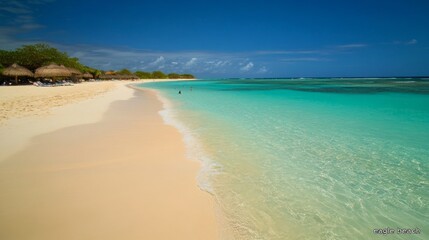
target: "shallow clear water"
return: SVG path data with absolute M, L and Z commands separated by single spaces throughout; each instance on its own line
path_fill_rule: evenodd
M 213 194 L 217 201 L 221 215 L 221 221 L 226 232 L 224 238 L 239 239 L 382 239 L 382 235 L 373 234 L 373 230 L 380 228 L 418 228 L 422 233 L 413 235 L 390 234 L 389 239 L 429 239 L 429 79 L 389 79 L 247 79 L 149 83 L 142 86 L 159 90 L 167 104 L 163 116 L 176 124 L 187 138 L 190 157 L 204 162 L 204 167 L 199 177 L 201 187 Z

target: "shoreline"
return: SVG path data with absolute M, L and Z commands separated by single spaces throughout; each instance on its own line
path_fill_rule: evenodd
M 55 122 L 84 110 L 90 108 L 96 111 L 87 121 L 79 120 L 78 116 L 54 127 L 46 127 L 33 132 L 30 143 L 20 148 L 16 148 L 14 153 L 0 155 L 0 186 L 5 196 L 0 207 L 0 238 L 11 239 L 30 237 L 34 239 L 80 239 L 84 238 L 101 239 L 218 239 L 217 224 L 215 217 L 214 198 L 198 187 L 196 178 L 200 165 L 185 158 L 185 147 L 182 137 L 177 129 L 164 123 L 158 112 L 162 109 L 162 105 L 154 94 L 144 90 L 139 91 L 123 85 L 115 89 L 93 99 L 55 109 L 49 116 L 21 118 L 9 131 L 11 133 Z M 30 118 L 41 121 L 19 130 L 18 126 L 25 126 Z M 99 108 L 102 98 L 107 108 Z M 6 127 L 2 125 L 0 129 L 4 135 Z M 18 134 L 22 140 L 25 134 Z M 88 104 L 98 100 L 98 104 Z
M 178 119 L 172 111 L 172 102 L 158 90 L 150 88 L 144 87 L 144 85 L 141 87 L 135 86 L 138 84 L 129 84 L 128 86 L 139 91 L 146 91 L 150 92 L 155 95 L 157 99 L 162 105 L 162 109 L 158 112 L 162 119 L 164 124 L 170 126 L 174 128 L 181 134 L 186 150 L 186 154 L 187 158 L 194 162 L 198 163 L 200 165 L 200 169 L 197 176 L 197 180 L 198 186 L 201 190 L 210 194 L 214 196 L 212 188 L 200 179 L 200 175 L 205 168 L 209 168 L 210 163 L 203 161 L 201 158 L 202 147 L 198 141 L 191 133 L 190 135 L 190 130 Z
M 146 87 L 144 83 L 140 87 L 132 85 L 138 85 L 136 84 L 130 84 L 130 87 L 136 88 L 137 90 L 148 91 L 152 92 L 162 104 L 163 110 L 158 112 L 161 115 L 164 123 L 165 124 L 174 128 L 181 134 L 183 142 L 185 143 L 186 155 L 188 159 L 198 164 L 199 166 L 196 179 L 197 181 L 197 185 L 200 190 L 210 195 L 213 200 L 218 231 L 219 239 L 234 239 L 234 229 L 230 225 L 228 218 L 226 216 L 218 197 L 215 192 L 213 187 L 210 182 L 211 172 L 216 170 L 213 169 L 220 166 L 212 160 L 208 155 L 204 145 L 198 137 L 193 134 L 191 129 L 181 120 L 177 114 L 176 109 L 174 109 L 175 103 L 160 90 Z

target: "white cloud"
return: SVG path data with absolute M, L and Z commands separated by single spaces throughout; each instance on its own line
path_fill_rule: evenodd
M 165 59 L 163 56 L 158 57 L 155 61 L 154 60 L 151 64 L 150 62 L 150 65 L 155 66 L 159 65 L 163 63 L 164 63 Z
M 149 66 L 151 66 L 155 71 L 155 69 L 157 70 L 165 68 L 165 58 L 163 56 L 159 56 L 156 60 L 150 63 L 149 62 Z M 145 70 L 148 67 L 144 67 Z
M 197 60 L 198 59 L 194 57 L 192 58 L 187 62 L 186 61 L 185 66 L 189 67 L 195 64 Z
M 230 61 L 226 60 L 224 61 L 221 60 L 214 62 L 214 66 L 217 67 L 223 67 L 227 65 L 230 65 Z
M 213 58 L 215 59 L 211 59 L 207 61 L 205 61 L 201 64 L 198 67 L 204 71 L 202 72 L 219 73 L 225 73 L 229 70 L 232 70 L 231 67 L 233 64 L 233 60 L 221 60 L 217 59 L 218 57 Z M 238 63 L 238 65 L 242 66 L 242 63 Z
M 248 63 L 244 66 L 239 69 L 242 71 L 247 71 L 251 70 L 254 66 L 255 65 L 251 62 Z
M 145 50 L 113 48 L 100 48 L 96 46 L 80 45 L 66 45 L 52 44 L 54 47 L 67 52 L 72 56 L 78 57 L 84 64 L 97 68 L 105 69 L 105 64 L 107 59 L 111 62 L 111 66 L 115 66 L 116 69 L 129 68 L 136 66 L 143 70 L 152 71 L 157 70 L 162 68 L 166 71 L 183 72 L 192 72 L 190 73 L 204 72 L 208 67 L 212 69 L 206 71 L 215 71 L 214 67 L 216 64 L 219 71 L 221 68 L 230 66 L 229 61 L 230 56 L 224 56 L 220 53 L 200 52 L 161 52 Z M 189 55 L 195 55 L 192 57 Z
M 162 69 L 165 73 L 174 72 L 183 73 L 188 72 L 200 77 L 215 76 L 235 76 L 257 74 L 264 76 L 272 73 L 279 62 L 317 61 L 330 60 L 325 58 L 326 53 L 334 54 L 343 52 L 345 49 L 339 49 L 332 46 L 317 50 L 283 51 L 270 51 L 226 52 L 196 51 L 159 51 L 144 49 L 146 50 L 115 46 L 107 47 L 102 47 L 95 45 L 70 45 L 60 44 L 53 42 L 44 42 L 62 51 L 67 52 L 70 56 L 79 58 L 80 62 L 86 65 L 103 70 L 115 70 L 126 68 L 134 70 L 153 71 Z M 20 46 L 24 44 L 33 44 L 38 42 L 21 41 L 16 37 L 17 33 L 8 28 L 3 29 L 0 26 L 0 46 L 5 49 L 12 49 Z M 265 56 L 273 53 L 276 56 Z M 283 56 L 279 54 L 287 54 Z
M 263 65 L 260 69 L 259 67 L 258 73 L 265 73 L 269 70 L 264 66 Z

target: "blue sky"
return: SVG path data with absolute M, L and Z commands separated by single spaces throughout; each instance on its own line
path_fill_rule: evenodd
M 84 64 L 105 70 L 127 68 L 131 70 L 177 72 L 181 73 L 188 72 L 204 78 L 217 77 L 269 77 L 350 76 L 406 76 L 429 75 L 429 0 L 397 0 L 321 1 L 311 0 L 289 1 L 220 0 L 180 1 L 150 1 L 124 0 L 120 1 L 46 0 L 0 0 L 0 49 L 13 49 L 22 45 L 41 42 L 50 44 L 74 57 L 78 57 Z

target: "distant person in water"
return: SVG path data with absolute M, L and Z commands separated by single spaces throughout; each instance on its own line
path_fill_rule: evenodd
M 181 91 L 179 90 L 178 94 L 181 94 Z

